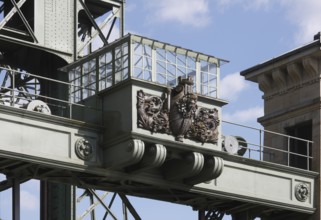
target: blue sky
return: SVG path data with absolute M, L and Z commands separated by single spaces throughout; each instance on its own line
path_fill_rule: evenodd
M 126 9 L 126 31 L 155 39 L 225 59 L 231 62 L 221 67 L 221 97 L 231 102 L 223 110 L 223 119 L 238 123 L 259 127 L 256 122 L 257 118 L 263 115 L 263 103 L 261 98 L 262 94 L 255 83 L 245 81 L 239 74 L 240 71 L 265 61 L 286 52 L 311 41 L 314 35 L 321 30 L 321 0 L 315 0 L 178 0 L 127 0 Z M 130 198 L 138 212 L 144 220 L 177 220 L 181 219 L 188 220 L 197 220 L 197 213 L 188 207 L 141 199 Z M 22 219 L 36 219 L 30 217 L 31 213 L 38 213 L 39 198 L 35 190 L 38 186 L 38 182 L 32 181 L 22 187 L 22 211 L 26 215 L 21 215 Z M 9 210 L 10 202 L 6 194 L 0 193 L 0 216 L 9 219 L 5 210 Z
M 198 0 L 182 0 L 178 1 L 168 0 L 127 0 L 126 31 L 145 36 L 229 60 L 231 62 L 221 67 L 221 97 L 228 100 L 230 104 L 223 108 L 223 118 L 230 121 L 257 126 L 256 118 L 263 115 L 263 103 L 261 99 L 262 94 L 255 83 L 245 81 L 238 73 L 245 69 L 312 41 L 314 35 L 321 30 L 321 1 L 317 0 Z
M 127 0 L 126 21 L 126 31 L 141 35 L 229 60 L 231 62 L 221 67 L 221 97 L 229 101 L 228 105 L 223 108 L 223 119 L 237 123 L 258 127 L 257 118 L 263 115 L 263 108 L 262 93 L 258 88 L 257 84 L 246 81 L 238 73 L 243 70 L 277 56 L 309 42 L 313 40 L 313 36 L 321 30 L 321 0 L 315 0 L 192 0 L 134 0 Z M 143 219 L 161 220 L 166 219 L 172 220 L 176 219 L 197 220 L 197 213 L 189 207 L 180 206 L 155 202 L 150 202 L 146 200 L 139 200 L 134 204 Z

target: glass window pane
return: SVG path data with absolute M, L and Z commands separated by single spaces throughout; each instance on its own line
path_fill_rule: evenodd
M 168 65 L 167 73 L 171 76 L 175 78 L 176 76 L 176 66 L 174 65 L 170 65 L 172 64 Z
M 176 64 L 176 54 L 173 52 L 171 52 L 167 51 L 167 62 L 171 63 Z
M 117 59 L 116 61 L 115 59 L 115 71 L 117 72 L 122 69 L 122 63 L 121 59 Z
M 137 54 L 142 55 L 142 45 L 139 43 L 135 42 L 134 45 L 134 53 Z
M 107 88 L 107 83 L 104 79 L 104 81 L 100 81 L 99 84 L 100 90 L 102 90 L 106 88 Z
M 208 94 L 208 89 L 207 85 L 202 85 L 201 88 L 201 94 L 206 95 Z
M 143 73 L 142 69 L 138 68 L 134 68 L 134 77 L 136 78 L 143 79 Z
M 99 65 L 101 66 L 106 64 L 106 56 L 107 55 L 103 54 L 99 56 Z
M 166 59 L 166 54 L 165 50 L 157 48 L 156 51 L 156 59 L 158 60 L 165 61 Z
M 125 55 L 128 54 L 128 42 L 126 42 L 122 45 L 123 51 L 124 56 Z
M 68 72 L 69 80 L 70 82 L 74 80 L 75 78 L 75 70 L 73 69 Z M 4 86 L 3 84 L 2 86 Z
M 82 96 L 83 100 L 84 99 L 88 97 L 88 90 L 87 89 L 83 89 Z
M 209 63 L 209 72 L 212 74 L 216 74 L 216 72 L 217 68 L 215 67 L 217 67 L 216 64 L 212 63 Z
M 157 63 L 156 70 L 157 73 L 161 73 L 165 74 L 166 72 L 166 63 L 158 61 Z
M 115 59 L 117 59 L 121 57 L 122 56 L 121 51 L 121 50 L 116 48 L 115 53 Z
M 112 53 L 111 52 L 107 52 L 105 55 L 106 59 L 106 63 L 110 63 L 112 60 Z
M 213 85 L 213 83 L 216 83 L 216 75 L 209 74 L 208 77 L 209 75 L 209 84 Z
M 144 79 L 150 81 L 152 80 L 152 76 L 151 71 L 146 71 L 145 69 L 144 74 Z
M 143 48 L 143 55 L 146 56 L 151 57 L 152 51 L 151 47 L 148 45 L 144 45 Z
M 194 70 L 187 69 L 187 76 L 191 76 L 195 77 L 196 75 L 196 71 Z
M 94 71 L 96 68 L 96 59 L 92 59 L 94 60 L 89 61 L 89 71 Z
M 167 82 L 167 86 L 168 85 L 173 87 L 176 86 L 176 79 L 173 77 L 168 76 Z
M 201 71 L 206 72 L 208 72 L 208 62 L 202 61 L 200 62 L 201 66 Z
M 141 67 L 142 69 L 143 65 L 143 57 L 139 55 L 135 55 L 134 58 L 134 66 L 139 67 Z
M 85 73 L 83 74 L 88 73 L 89 69 L 89 63 L 87 62 L 83 64 L 83 71 Z
M 123 68 L 128 67 L 128 55 L 127 55 L 122 58 Z
M 128 78 L 128 71 L 129 73 L 128 68 L 126 68 L 122 70 L 122 79 L 124 80 Z
M 196 63 L 195 59 L 191 57 L 187 57 L 187 62 L 186 60 L 187 66 L 187 67 L 191 69 L 195 69 L 196 67 Z
M 107 84 L 106 88 L 110 87 L 110 85 L 111 87 L 113 83 L 113 79 L 112 75 L 109 75 L 107 78 Z
M 90 77 L 89 81 L 90 79 L 90 82 L 96 82 L 96 76 L 95 72 L 91 72 L 89 76 Z
M 185 77 L 186 75 L 185 71 L 186 71 L 185 67 L 178 67 L 177 70 L 177 76 L 181 76 Z
M 216 97 L 217 96 L 215 87 L 210 87 L 209 90 L 210 90 L 208 95 L 212 97 Z
M 204 84 L 206 83 L 207 85 L 208 81 L 208 74 L 203 72 L 201 72 L 201 83 Z
M 145 57 L 144 64 L 144 69 L 146 69 L 151 70 L 152 68 L 152 59 Z
M 162 84 L 166 84 L 166 76 L 163 74 L 157 74 L 157 79 L 156 79 L 158 83 Z
M 116 72 L 115 75 L 115 84 L 116 84 L 122 81 L 122 77 L 121 72 Z
M 185 55 L 177 54 L 177 64 L 181 66 L 186 66 L 186 56 Z
M 124 49 L 122 45 L 121 45 L 115 48 L 115 59 L 121 58 L 123 56 L 129 53 L 126 51 L 126 52 L 122 49 Z

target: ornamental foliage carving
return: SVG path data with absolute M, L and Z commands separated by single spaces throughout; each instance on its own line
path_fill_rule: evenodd
M 163 105 L 164 101 L 159 97 L 145 94 L 141 89 L 137 94 L 137 99 L 138 121 L 138 127 L 146 129 L 151 131 L 152 132 L 169 133 L 168 113 L 167 112 Z
M 295 186 L 295 195 L 298 201 L 303 202 L 304 202 L 308 199 L 309 195 L 309 189 L 307 185 L 303 183 L 300 183 Z
M 218 110 L 216 109 L 212 109 L 200 108 L 199 112 L 195 118 L 194 122 L 191 127 L 188 133 L 188 137 L 199 141 L 203 143 L 205 142 L 214 143 L 217 141 L 218 137 L 218 131 L 217 129 L 219 125 Z
M 137 123 L 138 127 L 151 131 L 153 133 L 165 133 L 174 135 L 177 141 L 183 141 L 183 137 L 204 143 L 215 143 L 218 138 L 218 126 L 220 122 L 217 109 L 198 108 L 197 101 L 197 95 L 193 91 L 193 82 L 192 78 L 183 79 L 179 77 L 179 84 L 174 88 L 164 93 L 162 97 L 146 94 L 141 90 L 137 92 L 137 110 L 138 114 Z
M 75 143 L 75 152 L 78 157 L 79 158 L 86 161 L 91 159 L 93 155 L 93 147 L 89 141 L 87 139 L 83 138 L 79 138 Z

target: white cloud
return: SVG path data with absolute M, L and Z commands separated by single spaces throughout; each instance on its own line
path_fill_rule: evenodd
M 247 88 L 247 83 L 244 78 L 244 77 L 241 76 L 239 72 L 231 74 L 225 76 L 221 81 L 220 86 L 220 97 L 229 101 L 236 100 L 241 92 L 245 89 Z
M 243 123 L 253 121 L 255 118 L 255 120 L 259 117 L 263 116 L 264 112 L 263 107 L 262 107 L 256 106 L 258 107 L 255 107 L 243 110 L 239 110 L 231 114 L 227 113 L 228 114 L 224 113 L 222 114 L 222 118 L 223 120 L 232 122 L 237 123 Z
M 159 1 L 157 0 L 145 0 L 147 9 L 150 12 L 148 17 L 149 21 L 154 22 L 169 22 L 173 21 L 185 25 L 190 25 L 194 27 L 204 27 L 208 25 L 210 21 L 209 0 L 178 0 L 180 1 L 166 0 Z
M 26 210 L 33 211 L 38 209 L 39 207 L 39 198 L 27 191 L 22 190 L 20 193 L 21 199 L 21 208 Z
M 226 9 L 236 5 L 239 6 L 239 5 L 243 7 L 243 9 L 248 10 L 253 10 L 268 9 L 271 3 L 271 1 L 267 0 L 218 0 L 217 2 L 218 6 L 222 9 Z
M 309 42 L 313 40 L 313 36 L 321 30 L 321 1 L 319 0 L 304 0 L 306 1 L 298 0 L 282 0 L 282 4 L 286 9 L 287 17 L 292 23 L 298 27 L 298 31 L 296 33 L 295 39 L 297 44 L 301 44 Z

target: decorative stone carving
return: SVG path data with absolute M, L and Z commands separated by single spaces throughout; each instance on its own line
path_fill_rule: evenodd
M 177 141 L 183 141 L 183 138 L 188 131 L 192 125 L 195 115 L 197 108 L 197 97 L 192 91 L 193 82 L 192 78 L 185 79 L 179 78 L 179 84 L 173 89 L 171 93 L 171 97 L 170 106 L 171 106 L 169 118 L 170 120 L 170 127 L 172 132 L 175 136 Z
M 191 185 L 197 184 L 203 182 L 209 181 L 213 179 L 215 179 L 219 177 L 223 171 L 224 165 L 224 161 L 222 158 L 213 156 L 204 156 L 204 157 L 205 158 L 204 165 L 201 172 L 197 175 L 187 179 L 184 181 L 188 184 L 193 184 Z
M 310 76 L 312 78 L 317 77 L 318 75 L 318 61 L 316 59 L 309 57 L 304 59 L 303 59 L 302 63 L 306 74 Z
M 93 147 L 88 140 L 87 140 L 83 138 L 79 138 L 75 143 L 75 152 L 77 156 L 81 159 L 86 161 L 91 159 L 93 155 Z
M 169 133 L 169 124 L 168 115 L 167 111 L 163 108 L 164 101 L 159 97 L 145 94 L 141 89 L 137 94 L 137 98 L 138 120 L 138 127 L 146 129 L 151 131 L 152 132 Z
M 167 151 L 166 147 L 160 144 L 148 144 L 145 148 L 144 154 L 141 160 L 136 164 L 132 166 L 127 168 L 126 170 L 133 173 L 134 172 L 140 172 L 148 170 L 153 168 L 160 167 L 163 165 L 166 159 L 167 155 Z
M 165 178 L 169 180 L 178 180 L 191 178 L 198 175 L 202 170 L 204 166 L 204 155 L 200 153 L 196 152 L 189 152 L 180 158 L 169 160 L 164 164 L 163 171 Z
M 129 139 L 106 148 L 103 153 L 104 155 L 104 164 L 105 168 L 120 169 L 129 167 L 135 165 L 141 161 L 144 155 L 145 151 L 145 144 L 142 140 L 134 139 Z
M 217 109 L 198 108 L 197 101 L 197 95 L 193 93 L 193 82 L 192 78 L 183 79 L 179 76 L 179 84 L 171 90 L 166 92 L 162 97 L 159 97 L 154 95 L 146 94 L 140 89 L 137 93 L 137 126 L 150 131 L 153 133 L 162 133 L 174 135 L 177 141 L 183 141 L 183 138 L 187 138 L 204 143 L 216 143 L 219 136 L 218 127 L 220 123 Z
M 269 92 L 272 88 L 273 82 L 271 78 L 264 74 L 262 76 L 262 74 L 258 76 L 259 89 L 263 92 L 265 93 Z
M 275 69 L 277 70 L 272 71 L 272 77 L 275 83 L 279 89 L 284 90 L 286 87 L 287 82 L 286 77 L 286 75 L 284 71 L 280 69 Z
M 304 202 L 308 199 L 309 195 L 309 189 L 307 185 L 303 183 L 300 183 L 295 186 L 295 196 L 298 201 Z
M 215 143 L 217 142 L 219 133 L 218 132 L 218 127 L 220 123 L 218 116 L 218 110 L 216 109 L 211 109 L 201 108 L 198 113 L 192 125 L 190 130 L 188 132 L 187 137 L 191 138 L 192 139 L 197 140 L 203 143 L 207 142 L 211 143 Z
M 289 75 L 293 82 L 298 83 L 300 82 L 302 78 L 301 73 L 302 71 L 300 66 L 296 63 L 291 63 L 287 65 L 287 70 Z

